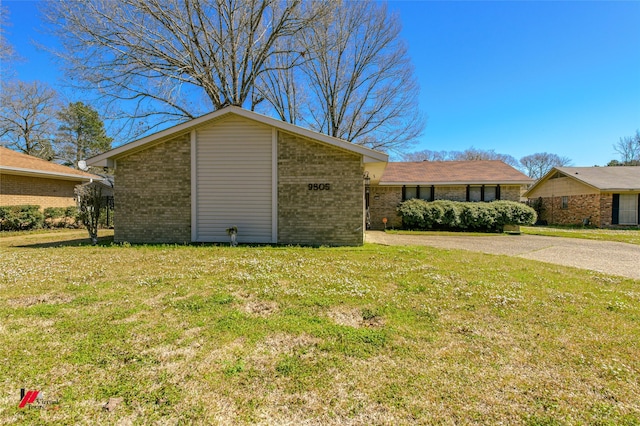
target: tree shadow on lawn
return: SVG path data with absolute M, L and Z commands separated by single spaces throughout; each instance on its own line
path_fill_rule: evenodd
M 89 237 L 85 238 L 67 239 L 47 242 L 43 242 L 31 244 L 25 244 L 15 245 L 12 247 L 21 248 L 45 248 L 68 247 L 83 247 L 92 246 L 91 239 Z M 98 242 L 96 247 L 107 247 L 113 245 L 113 236 L 104 236 L 98 238 Z

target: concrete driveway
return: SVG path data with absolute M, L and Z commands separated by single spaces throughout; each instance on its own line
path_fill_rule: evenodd
M 606 273 L 640 280 L 640 246 L 624 243 L 569 238 L 526 235 L 462 236 L 412 235 L 389 234 L 379 231 L 366 231 L 365 242 L 386 245 L 421 245 L 449 249 L 460 249 L 492 254 L 507 255 Z

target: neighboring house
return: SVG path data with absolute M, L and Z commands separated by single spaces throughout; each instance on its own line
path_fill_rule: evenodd
M 100 179 L 100 177 L 18 152 L 0 146 L 0 205 L 38 205 L 43 209 L 50 207 L 67 207 L 76 205 L 74 189 L 76 185 Z
M 369 201 L 370 225 L 372 229 L 384 229 L 383 218 L 387 218 L 387 227 L 402 227 L 402 221 L 396 210 L 400 203 L 411 198 L 418 198 L 428 201 L 441 200 L 486 202 L 496 200 L 520 201 L 521 195 L 528 185 L 532 184 L 533 180 L 519 171 L 501 161 L 487 160 L 476 161 L 451 161 L 389 162 L 384 169 L 369 169 L 371 181 L 368 197 Z
M 88 165 L 112 167 L 115 171 L 115 241 L 140 243 L 230 242 L 225 229 L 238 226 L 237 241 L 243 243 L 269 243 L 319 245 L 362 245 L 364 237 L 364 173 L 366 164 L 386 162 L 389 157 L 385 154 L 236 107 L 230 106 L 112 150 L 87 161 Z
M 557 167 L 553 169 L 531 187 L 524 195 L 531 201 L 541 199 L 543 210 L 539 218 L 550 224 L 575 225 L 581 225 L 587 222 L 598 227 L 621 226 L 635 226 L 639 225 L 640 207 L 640 166 L 620 166 L 618 167 Z

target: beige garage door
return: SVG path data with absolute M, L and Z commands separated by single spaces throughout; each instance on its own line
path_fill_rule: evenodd
M 208 242 L 228 242 L 229 238 L 225 230 L 233 225 L 238 227 L 238 241 L 249 243 L 269 243 L 275 241 L 273 222 L 273 157 L 273 131 L 271 127 L 240 117 L 230 117 L 196 132 L 196 207 L 196 233 L 195 241 Z

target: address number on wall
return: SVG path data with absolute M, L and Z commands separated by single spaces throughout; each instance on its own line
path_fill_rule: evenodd
M 308 190 L 320 191 L 325 190 L 330 190 L 330 183 L 310 183 L 306 186 L 308 186 Z

